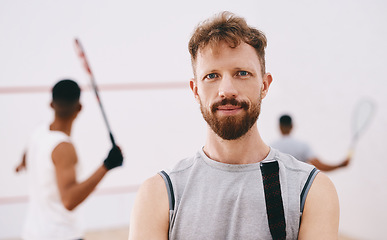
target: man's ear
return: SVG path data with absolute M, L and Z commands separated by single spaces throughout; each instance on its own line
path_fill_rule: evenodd
M 77 107 L 79 109 L 77 109 L 79 113 L 82 109 L 82 104 L 80 102 Z
M 196 85 L 196 81 L 193 77 L 190 81 L 190 87 L 193 93 L 195 98 L 198 103 L 200 102 L 198 92 L 197 83 Z
M 50 103 L 50 106 L 53 110 L 54 108 L 54 104 L 52 100 Z
M 263 78 L 262 88 L 261 90 L 261 94 L 262 100 L 267 95 L 269 88 L 273 80 L 271 73 L 266 73 Z
M 82 104 L 78 102 L 75 107 L 75 110 L 73 114 L 73 118 L 75 119 L 78 115 L 82 109 Z

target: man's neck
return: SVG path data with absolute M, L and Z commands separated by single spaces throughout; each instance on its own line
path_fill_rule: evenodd
M 287 138 L 285 137 L 290 137 L 290 133 L 285 133 L 287 134 L 283 133 L 282 136 L 282 137 Z
M 256 123 L 245 135 L 240 138 L 236 140 L 225 140 L 221 138 L 217 135 L 209 128 L 206 143 L 203 150 L 208 157 L 216 161 L 231 164 L 245 164 L 256 163 L 262 161 L 268 154 L 271 148 L 265 144 L 261 138 L 257 128 Z
M 50 130 L 53 131 L 60 131 L 64 133 L 69 136 L 70 136 L 71 133 L 72 123 L 74 121 L 70 120 L 66 120 L 55 118 L 53 122 L 50 125 Z

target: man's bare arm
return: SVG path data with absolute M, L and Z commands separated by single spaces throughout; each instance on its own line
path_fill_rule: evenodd
M 306 199 L 304 210 L 301 221 L 299 236 L 299 240 L 306 239 L 322 240 L 329 239 L 338 239 L 339 217 L 339 202 L 336 190 L 330 179 L 324 174 L 320 172 L 316 177 L 310 189 Z
M 313 158 L 308 161 L 309 163 L 313 165 L 318 169 L 322 171 L 329 171 L 336 170 L 336 169 L 348 166 L 348 165 L 350 162 L 350 158 L 348 157 L 341 162 L 341 163 L 334 165 L 332 165 L 324 163 L 317 158 Z
M 169 220 L 169 203 L 166 186 L 161 176 L 156 175 L 145 181 L 141 186 L 137 194 L 134 206 L 132 212 L 130 222 L 129 240 L 168 240 Z
M 62 202 L 66 209 L 72 210 L 87 198 L 108 171 L 102 164 L 89 178 L 82 182 L 78 184 L 76 177 L 76 172 L 75 168 L 77 161 L 77 156 L 74 147 L 71 143 L 63 142 L 56 147 L 52 153 L 52 159 L 55 166 L 55 170 L 58 188 L 61 196 Z

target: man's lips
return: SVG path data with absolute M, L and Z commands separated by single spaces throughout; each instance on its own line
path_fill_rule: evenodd
M 218 106 L 217 109 L 217 110 L 226 111 L 230 111 L 239 109 L 243 109 L 242 108 L 241 106 L 229 105 L 220 105 L 222 106 Z
M 227 98 L 219 102 L 214 103 L 211 107 L 211 112 L 214 113 L 218 112 L 227 114 L 232 114 L 237 113 L 242 110 L 248 110 L 249 105 L 247 102 L 243 101 L 237 101 L 236 99 L 232 98 L 231 99 Z
M 216 109 L 217 112 L 224 115 L 233 115 L 239 113 L 243 108 L 241 106 L 229 105 L 220 105 L 222 106 L 218 106 Z

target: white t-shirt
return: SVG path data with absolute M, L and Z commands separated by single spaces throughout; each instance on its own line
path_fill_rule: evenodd
M 297 159 L 303 162 L 308 162 L 308 160 L 315 157 L 315 156 L 309 145 L 292 137 L 293 136 L 286 135 L 288 136 L 283 136 L 283 137 L 272 144 L 270 145 L 274 148 L 284 153 L 289 154 L 293 156 Z
M 82 232 L 79 228 L 79 225 L 75 210 L 69 211 L 63 206 L 57 185 L 54 165 L 51 156 L 53 151 L 57 145 L 63 142 L 70 142 L 70 138 L 61 131 L 49 131 L 49 125 L 45 124 L 36 129 L 30 139 L 26 153 L 26 157 L 27 171 L 29 175 L 29 204 L 27 216 L 23 233 L 23 239 L 30 240 L 61 240 L 78 239 L 82 238 Z

